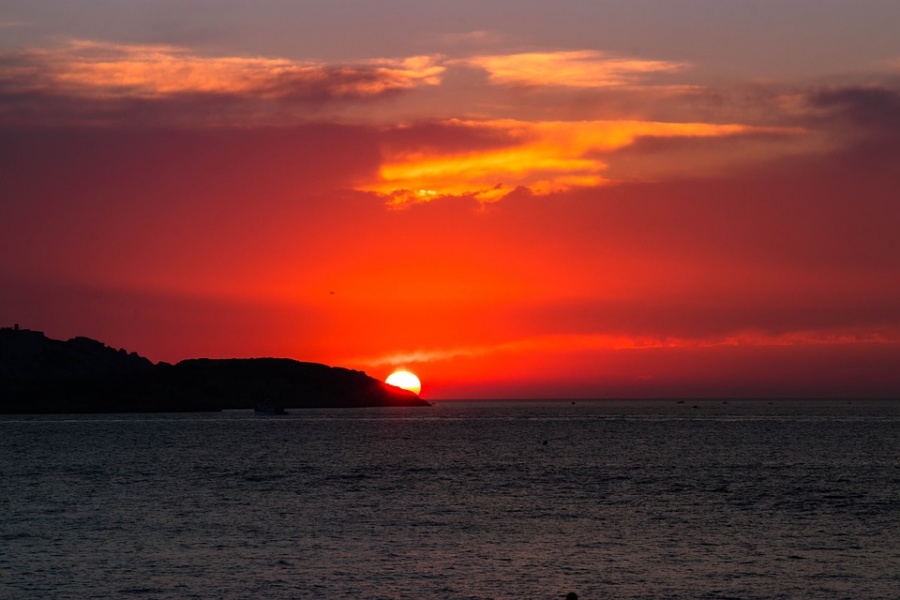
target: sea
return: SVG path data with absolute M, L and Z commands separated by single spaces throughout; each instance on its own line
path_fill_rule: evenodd
M 118 599 L 561 599 L 572 591 L 581 599 L 900 599 L 900 401 L 880 400 L 437 401 L 432 407 L 290 411 L 287 416 L 261 416 L 249 411 L 195 414 L 0 416 L 0 599 Z

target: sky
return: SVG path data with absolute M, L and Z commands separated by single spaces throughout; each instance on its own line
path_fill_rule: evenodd
M 423 1 L 5 0 L 0 7 L 0 327 L 18 324 L 62 340 L 82 334 L 163 362 L 195 357 L 286 357 L 358 369 L 380 379 L 403 367 L 420 376 L 424 398 L 829 397 L 900 396 L 900 65 L 900 3 L 870 0 L 689 0 Z

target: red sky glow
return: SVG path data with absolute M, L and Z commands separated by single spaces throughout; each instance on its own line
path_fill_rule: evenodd
M 841 2 L 592 2 L 525 3 L 512 15 L 493 2 L 258 2 L 252 15 L 243 3 L 222 1 L 212 16 L 193 3 L 132 2 L 104 20 L 109 2 L 10 1 L 0 11 L 0 327 L 17 323 L 59 339 L 83 334 L 163 362 L 193 357 L 281 356 L 360 369 L 382 379 L 400 367 L 419 375 L 425 398 L 900 396 L 900 41 L 891 25 L 900 22 L 900 4 L 861 0 L 850 16 Z

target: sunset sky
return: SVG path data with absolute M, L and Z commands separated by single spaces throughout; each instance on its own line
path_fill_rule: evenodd
M 356 368 L 382 379 L 401 366 L 417 374 L 428 399 L 463 398 L 766 396 L 900 396 L 900 2 L 871 0 L 559 0 L 552 2 L 381 0 L 5 0 L 0 6 L 0 327 L 17 323 L 61 340 L 82 334 L 163 362 L 195 357 L 279 356 Z

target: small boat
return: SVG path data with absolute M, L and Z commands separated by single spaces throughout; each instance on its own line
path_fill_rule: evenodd
M 288 415 L 287 411 L 281 406 L 275 406 L 263 404 L 258 404 L 254 409 L 255 414 L 260 415 L 270 416 L 281 415 Z

